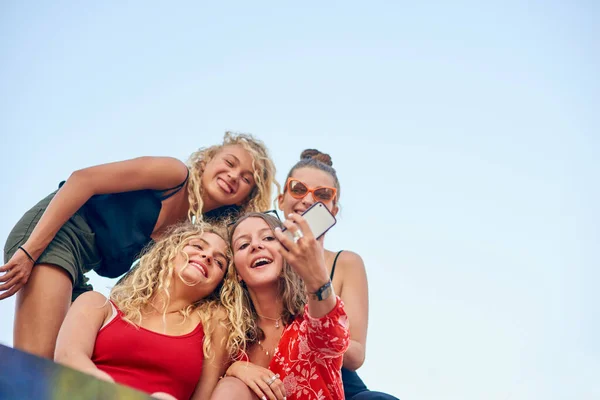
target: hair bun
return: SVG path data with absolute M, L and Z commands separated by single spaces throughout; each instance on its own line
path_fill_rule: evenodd
M 329 154 L 323 153 L 318 150 L 314 149 L 306 149 L 301 153 L 300 158 L 301 160 L 306 159 L 313 159 L 317 161 L 321 162 L 327 165 L 331 166 L 333 165 L 331 157 Z

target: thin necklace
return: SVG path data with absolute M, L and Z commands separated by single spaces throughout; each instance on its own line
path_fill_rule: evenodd
M 270 352 L 263 347 L 261 340 L 258 340 L 258 344 L 260 348 L 267 356 L 268 357 L 270 357 Z M 283 332 L 281 332 L 279 340 L 277 343 L 277 344 L 273 349 L 271 353 L 271 356 L 275 354 L 274 353 L 276 349 L 277 348 Z
M 259 339 L 258 344 L 259 346 L 264 353 L 266 353 L 266 356 L 269 357 L 270 357 L 269 352 L 269 350 L 266 350 L 262 345 L 260 340 Z M 277 346 L 274 346 L 276 347 L 273 349 L 274 351 Z
M 282 317 L 280 316 L 276 319 L 264 316 L 261 315 L 257 313 L 258 316 L 265 319 L 273 321 L 275 321 L 275 328 L 280 328 L 280 325 L 279 321 L 280 321 Z M 260 342 L 259 343 L 260 345 Z

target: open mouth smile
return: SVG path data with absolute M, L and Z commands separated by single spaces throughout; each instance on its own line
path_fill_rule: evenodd
M 250 267 L 253 269 L 263 267 L 263 266 L 271 264 L 273 261 L 272 259 L 265 257 L 261 257 L 255 260 L 254 260 Z
M 208 276 L 208 271 L 206 267 L 202 264 L 195 261 L 190 261 L 189 264 L 198 269 L 203 275 L 206 279 Z

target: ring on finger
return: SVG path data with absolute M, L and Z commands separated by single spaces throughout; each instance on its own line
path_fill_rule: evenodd
M 304 236 L 303 232 L 299 229 L 298 229 L 293 233 L 293 237 L 294 243 L 296 243 Z
M 274 375 L 268 380 L 266 382 L 268 386 L 271 386 L 275 381 L 276 380 L 280 377 L 279 374 L 276 374 Z

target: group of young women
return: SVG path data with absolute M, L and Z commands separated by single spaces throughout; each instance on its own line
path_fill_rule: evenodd
M 332 252 L 323 248 L 324 237 L 315 238 L 302 213 L 319 200 L 335 215 L 338 211 L 340 184 L 329 156 L 312 149 L 304 151 L 299 162 L 291 169 L 276 202 L 286 217 L 283 222 L 270 211 L 276 170 L 264 144 L 250 135 L 226 133 L 223 143 L 194 152 L 187 165 L 170 157 L 144 157 L 78 170 L 19 220 L 7 239 L 4 252 L 5 264 L 0 269 L 0 300 L 16 294 L 14 347 L 50 359 L 103 379 L 136 388 L 162 399 L 395 399 L 387 394 L 369 391 L 354 371 L 364 363 L 368 313 L 368 292 L 365 268 L 360 256 L 349 251 Z M 106 278 L 124 276 L 113 288 L 108 299 L 93 290 L 84 274 L 91 270 Z M 285 227 L 292 235 L 281 233 Z

